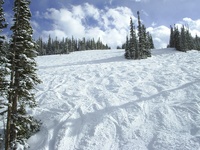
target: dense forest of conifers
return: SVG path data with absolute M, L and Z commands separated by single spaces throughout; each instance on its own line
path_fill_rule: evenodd
M 168 47 L 175 48 L 177 50 L 186 52 L 184 51 L 186 51 L 194 49 L 196 50 L 200 50 L 200 37 L 197 36 L 193 37 L 190 32 L 189 27 L 184 26 L 183 24 L 179 30 L 178 26 L 174 25 L 174 27 L 170 26 L 170 38 Z
M 100 39 L 100 38 L 96 41 L 95 42 L 94 38 L 91 40 L 84 38 L 82 40 L 80 39 L 78 40 L 72 37 L 73 38 L 64 38 L 61 40 L 51 38 L 50 34 L 48 40 L 48 41 L 45 42 L 42 38 L 40 38 L 35 42 L 39 45 L 38 46 L 37 50 L 39 55 L 44 55 L 61 54 L 67 54 L 71 52 L 77 51 L 88 50 L 105 49 L 110 49 L 107 44 L 104 44 Z
M 70 38 L 63 38 L 62 40 L 58 40 L 58 38 L 53 38 L 49 35 L 48 39 L 47 41 L 43 40 L 44 39 L 40 37 L 38 40 L 36 40 L 37 47 L 36 48 L 37 51 L 39 56 L 44 55 L 63 54 L 69 54 L 70 52 L 88 50 L 97 50 L 110 49 L 110 47 L 106 44 L 103 43 L 100 39 L 100 38 L 96 41 L 95 42 L 94 38 L 90 40 L 90 39 L 83 38 L 81 39 L 75 39 L 74 37 Z M 9 47 L 10 43 L 9 44 L 6 40 L 4 43 L 6 50 L 9 51 Z

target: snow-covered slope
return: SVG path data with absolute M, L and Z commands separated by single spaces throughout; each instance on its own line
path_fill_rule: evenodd
M 176 51 L 171 49 L 152 50 L 153 56 L 145 60 L 125 60 L 123 56 L 124 50 L 85 51 L 72 53 L 68 55 L 44 56 L 37 58 L 38 66 L 38 74 L 44 83 L 37 86 L 36 97 L 40 107 L 30 111 L 34 116 L 42 120 L 43 124 L 40 132 L 31 137 L 28 142 L 31 146 L 30 150 L 200 150 L 200 53 L 196 51 L 192 51 L 185 53 Z

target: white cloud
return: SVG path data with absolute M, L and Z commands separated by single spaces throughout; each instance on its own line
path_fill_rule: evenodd
M 31 23 L 32 27 L 37 29 L 38 27 L 39 29 L 39 25 L 36 21 L 32 20 L 31 19 Z
M 120 46 L 125 42 L 125 38 L 128 32 L 129 28 L 130 17 L 131 15 L 134 21 L 137 19 L 133 15 L 131 10 L 126 7 L 122 7 L 99 9 L 87 3 L 83 5 L 73 6 L 71 10 L 64 8 L 58 10 L 54 8 L 48 9 L 44 16 L 44 17 L 52 22 L 52 29 L 48 31 L 42 31 L 43 36 L 51 35 L 52 37 L 56 37 L 60 38 L 73 36 L 77 38 L 84 38 L 82 37 L 91 38 L 95 38 L 96 41 L 99 37 L 105 43 L 114 48 L 119 45 Z
M 49 36 L 56 37 L 60 39 L 64 37 L 70 37 L 74 36 L 76 38 L 80 38 L 80 39 L 84 37 L 89 38 L 94 38 L 96 41 L 99 37 L 105 43 L 109 45 L 110 47 L 115 48 L 116 46 L 120 46 L 124 43 L 126 39 L 126 35 L 130 33 L 129 32 L 130 16 L 137 25 L 137 18 L 133 16 L 132 10 L 127 7 L 123 7 L 109 8 L 99 9 L 92 5 L 87 3 L 82 4 L 84 5 L 72 6 L 71 10 L 64 8 L 58 9 L 52 8 L 48 9 L 46 13 L 42 16 L 52 22 L 52 28 L 47 31 L 41 31 L 44 38 Z M 153 38 L 155 47 L 158 48 L 163 48 L 167 46 L 169 42 L 170 28 L 163 25 L 158 26 L 153 22 L 151 27 L 146 28 L 151 34 Z M 193 20 L 190 18 L 183 18 L 183 20 L 177 23 L 179 25 L 184 24 L 188 24 L 190 28 L 192 35 L 198 34 L 200 37 L 200 32 L 198 31 L 200 28 L 200 20 Z M 38 25 L 34 22 L 35 26 Z
M 87 3 L 85 3 L 83 8 L 85 13 L 87 14 L 85 15 L 92 17 L 96 20 L 98 20 L 100 16 L 100 10 L 94 7 L 94 6 Z
M 183 25 L 187 25 L 189 27 L 190 31 L 190 34 L 191 32 L 192 36 L 195 36 L 197 34 L 199 37 L 200 35 L 200 30 L 199 32 L 200 26 L 200 19 L 194 20 L 193 20 L 190 18 L 183 18 L 183 21 L 179 22 L 183 24 Z
M 67 37 L 67 35 L 65 34 L 66 33 L 60 30 L 56 29 L 55 30 L 47 31 L 43 31 L 43 33 L 42 33 L 45 41 L 46 39 L 46 42 L 49 36 L 50 35 L 55 38 L 56 37 L 59 39 L 57 40 L 61 40 L 64 38 L 62 37 Z
M 132 16 L 133 21 L 136 21 L 136 18 L 132 15 L 132 11 L 129 8 L 125 7 L 116 7 L 118 8 L 111 9 L 107 9 L 107 11 L 103 17 L 106 21 L 106 26 L 108 26 L 108 28 L 114 27 L 118 29 L 127 29 L 129 27 L 130 17 Z
M 162 26 L 155 27 L 151 27 L 147 28 L 147 31 L 149 31 L 153 38 L 154 44 L 155 47 L 158 48 L 166 48 L 169 42 L 170 30 L 168 27 L 162 25 Z
M 153 26 L 153 27 L 157 25 L 157 23 L 153 22 L 152 22 L 151 26 Z
M 73 6 L 72 9 L 72 15 L 74 19 L 75 17 L 75 19 L 80 21 L 85 18 L 85 14 L 84 10 L 83 10 L 81 5 L 77 5 L 79 6 Z
M 87 3 L 83 5 L 73 6 L 71 10 L 64 8 L 58 10 L 54 8 L 48 9 L 44 16 L 45 18 L 50 20 L 53 22 L 51 30 L 47 31 L 43 31 L 42 34 L 44 38 L 50 35 L 55 38 L 61 39 L 64 37 L 69 37 L 73 36 L 77 38 L 84 38 L 82 37 L 91 38 L 95 38 L 96 41 L 99 38 L 105 43 L 109 45 L 110 47 L 115 48 L 116 46 L 120 46 L 124 43 L 126 39 L 126 35 L 130 33 L 129 32 L 130 16 L 133 20 L 137 26 L 137 18 L 133 16 L 132 12 L 129 8 L 125 7 L 107 8 L 103 9 L 99 9 Z M 169 28 L 163 26 L 158 27 L 151 27 L 146 29 L 153 35 L 154 43 L 156 48 L 166 47 L 168 43 L 169 33 Z M 93 23 L 88 22 L 87 19 L 93 18 Z
M 49 8 L 45 14 L 45 18 L 53 21 L 53 29 L 48 32 L 51 33 L 52 36 L 58 35 L 58 33 L 57 31 L 61 31 L 59 33 L 64 32 L 59 36 L 64 35 L 68 35 L 69 37 L 74 36 L 78 38 L 83 36 L 85 32 L 85 28 L 81 20 L 83 19 L 81 15 L 78 14 L 78 12 L 81 12 L 76 8 L 72 11 L 77 13 L 74 14 L 68 10 L 63 8 L 59 10 L 55 9 L 56 8 L 51 8 L 50 10 Z M 49 31 L 42 31 L 46 33 Z M 54 33 L 55 30 L 55 35 Z
M 157 26 L 156 28 L 156 23 L 155 25 L 153 22 L 152 27 L 147 28 L 147 32 L 148 30 L 151 34 L 153 38 L 155 47 L 158 48 L 163 48 L 167 46 L 169 42 L 170 33 L 170 29 L 168 27 L 161 25 L 163 26 Z M 199 37 L 200 35 L 200 30 L 199 32 L 200 26 L 200 19 L 196 20 L 192 20 L 191 18 L 183 18 L 182 21 L 178 21 L 176 25 L 177 26 L 180 28 L 183 26 L 181 25 L 185 25 L 189 27 L 190 32 L 194 38 L 196 35 L 196 33 Z
M 146 2 L 150 0 L 132 0 L 130 1 L 141 2 Z

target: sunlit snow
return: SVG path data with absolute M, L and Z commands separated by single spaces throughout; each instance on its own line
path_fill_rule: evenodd
M 40 131 L 29 139 L 30 150 L 200 150 L 200 52 L 192 50 L 186 53 L 176 51 L 173 49 L 161 49 L 152 51 L 152 57 L 144 60 L 124 60 L 124 50 L 103 50 L 75 52 L 68 55 L 63 55 L 41 56 L 36 59 L 38 64 L 38 75 L 43 83 L 37 86 L 36 99 L 39 106 L 29 112 L 44 123 L 43 124 Z

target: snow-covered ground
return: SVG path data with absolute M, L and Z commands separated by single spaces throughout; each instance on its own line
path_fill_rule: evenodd
M 178 52 L 173 49 L 161 49 L 152 51 L 153 57 L 143 60 L 125 60 L 123 55 L 125 50 L 103 50 L 75 52 L 67 55 L 42 56 L 37 58 L 38 66 L 38 75 L 42 79 L 43 83 L 37 86 L 36 97 L 39 106 L 29 112 L 36 117 L 42 120 L 43 124 L 40 132 L 31 137 L 28 141 L 31 147 L 30 150 L 200 150 L 200 52 L 196 51 L 182 52 Z

